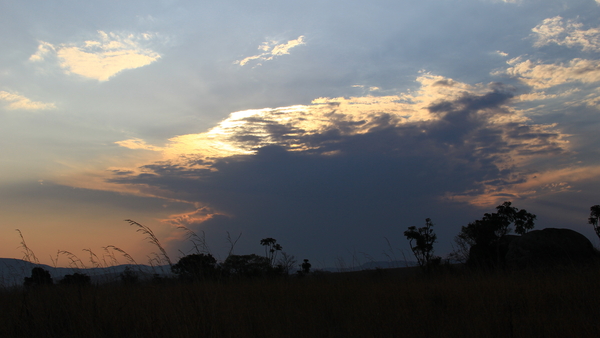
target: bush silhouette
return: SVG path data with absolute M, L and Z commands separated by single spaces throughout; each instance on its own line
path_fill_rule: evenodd
M 59 282 L 59 284 L 64 285 L 76 285 L 83 286 L 90 285 L 91 283 L 91 277 L 85 274 L 75 273 L 73 275 L 69 274 L 64 276 Z
M 53 285 L 53 279 L 48 271 L 40 267 L 34 267 L 31 273 L 31 277 L 25 277 L 24 282 L 24 286 L 29 287 L 47 285 Z
M 217 260 L 210 254 L 193 254 L 182 257 L 177 264 L 173 265 L 171 269 L 173 273 L 178 275 L 182 280 L 200 280 L 215 277 L 217 273 Z
M 271 265 L 271 260 L 267 257 L 259 256 L 255 254 L 251 254 L 249 255 L 231 255 L 223 262 L 222 267 L 225 273 L 232 276 L 247 277 L 257 277 L 272 274 L 274 270 Z

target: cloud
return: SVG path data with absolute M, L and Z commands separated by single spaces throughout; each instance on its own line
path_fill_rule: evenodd
M 45 103 L 32 101 L 28 98 L 21 95 L 4 91 L 0 91 L 0 100 L 8 103 L 6 107 L 11 110 L 41 110 L 54 109 L 57 107 L 52 103 Z
M 333 213 L 357 214 L 362 210 L 367 214 L 379 210 L 386 216 L 393 212 L 382 205 L 405 202 L 411 205 L 417 201 L 452 200 L 481 205 L 492 205 L 521 189 L 532 177 L 529 164 L 537 159 L 558 156 L 568 152 L 568 143 L 554 125 L 534 124 L 508 107 L 514 98 L 513 88 L 496 83 L 485 86 L 471 86 L 446 78 L 426 74 L 420 77 L 421 88 L 414 93 L 385 97 L 320 98 L 311 105 L 237 112 L 206 133 L 175 137 L 164 147 L 139 146 L 140 140 L 118 143 L 132 149 L 150 149 L 160 154 L 160 160 L 105 178 L 111 184 L 142 187 L 150 195 L 187 201 L 197 209 L 189 214 L 202 217 L 175 215 L 168 220 L 169 224 L 235 224 L 249 218 L 257 220 L 272 217 L 255 215 L 274 213 L 283 218 L 287 214 L 307 220 L 300 214 L 314 212 L 333 217 Z M 546 179 L 545 184 L 561 183 Z
M 196 209 L 190 212 L 172 215 L 168 218 L 160 221 L 164 223 L 176 227 L 187 227 L 195 225 L 206 222 L 216 217 L 221 216 L 227 216 L 216 211 L 210 208 L 198 205 Z
M 40 41 L 40 43 L 37 49 L 36 53 L 30 56 L 29 61 L 36 62 L 40 62 L 44 60 L 48 55 L 52 53 L 56 53 L 56 50 L 52 44 L 42 41 Z
M 539 101 L 544 100 L 553 99 L 570 96 L 581 91 L 581 90 L 577 88 L 566 90 L 560 93 L 556 94 L 549 94 L 544 91 L 532 92 L 525 93 L 517 96 L 515 99 L 523 101 Z
M 130 139 L 122 141 L 114 142 L 120 146 L 131 149 L 139 149 L 152 150 L 156 150 L 160 148 L 150 145 L 148 145 L 144 140 L 137 138 L 133 138 L 135 139 Z
M 273 59 L 278 56 L 289 54 L 291 49 L 299 45 L 305 44 L 304 37 L 305 36 L 301 36 L 296 39 L 288 41 L 287 43 L 280 44 L 276 41 L 270 41 L 264 42 L 257 48 L 265 52 L 258 55 L 247 57 L 241 60 L 235 61 L 235 64 L 239 64 L 240 66 L 244 66 L 249 62 L 254 60 L 265 61 L 269 61 Z M 260 66 L 260 63 L 256 64 Z
M 160 58 L 159 54 L 149 49 L 142 47 L 143 43 L 155 38 L 150 34 L 128 34 L 106 33 L 98 30 L 99 37 L 95 40 L 88 40 L 81 44 L 63 44 L 55 46 L 47 42 L 41 41 L 37 51 L 28 59 L 33 62 L 43 62 L 49 55 L 54 54 L 59 58 L 60 66 L 68 73 L 72 73 L 100 81 L 107 81 L 112 77 L 124 70 L 138 68 L 151 64 Z
M 551 87 L 575 82 L 586 83 L 594 83 L 600 81 L 600 60 L 591 60 L 576 58 L 565 63 L 551 64 L 546 64 L 529 60 L 522 61 L 519 57 L 507 62 L 513 66 L 509 67 L 504 73 L 517 78 L 526 84 L 536 89 L 543 89 Z
M 543 22 L 532 29 L 535 40 L 534 46 L 539 47 L 551 44 L 555 44 L 565 46 L 570 48 L 579 47 L 584 51 L 600 51 L 600 27 L 592 28 L 585 30 L 581 29 L 584 25 L 573 20 L 564 21 L 562 17 L 558 16 L 551 18 L 546 18 Z
M 572 186 L 577 183 L 591 183 L 596 181 L 600 175 L 600 166 L 575 166 L 557 169 L 552 169 L 540 172 L 532 173 L 523 179 L 516 181 L 512 184 L 502 186 L 493 181 L 485 182 L 483 188 L 475 199 L 467 193 L 463 195 L 458 194 L 448 197 L 457 201 L 467 201 L 484 206 L 491 206 L 496 204 L 503 200 L 510 199 L 540 198 L 545 196 L 572 191 L 577 191 Z
M 258 109 L 235 112 L 205 133 L 183 135 L 170 139 L 168 144 L 163 147 L 152 146 L 139 139 L 133 139 L 116 142 L 120 145 L 132 149 L 144 149 L 159 152 L 164 160 L 173 161 L 181 161 L 182 166 L 192 162 L 213 163 L 215 159 L 238 155 L 255 154 L 259 148 L 272 145 L 281 146 L 291 151 L 306 151 L 320 148 L 309 139 L 335 131 L 343 135 L 352 135 L 365 134 L 380 124 L 383 117 L 390 119 L 390 123 L 399 124 L 415 123 L 439 119 L 439 113 L 434 114 L 428 109 L 440 101 L 459 100 L 467 93 L 474 95 L 484 95 L 491 87 L 480 85 L 472 86 L 446 78 L 429 74 L 423 74 L 416 80 L 421 84 L 420 89 L 413 93 L 400 95 L 326 98 L 318 98 L 313 100 L 311 105 L 303 105 L 275 108 Z M 523 122 L 523 117 L 515 114 L 497 115 L 494 122 Z
M 548 63 L 541 60 L 530 60 L 523 56 L 519 56 L 508 60 L 506 64 L 510 65 L 507 69 L 493 72 L 492 75 L 508 75 L 531 87 L 532 91 L 520 94 L 517 99 L 523 102 L 528 101 L 539 101 L 544 100 L 556 102 L 558 98 L 564 98 L 578 94 L 578 98 L 565 102 L 570 105 L 576 101 L 593 106 L 597 103 L 593 90 L 590 92 L 590 86 L 585 87 L 580 84 L 592 85 L 600 81 L 600 61 L 595 59 L 575 58 L 562 62 Z M 583 25 L 572 20 L 565 21 L 561 16 L 546 19 L 532 29 L 535 48 L 553 44 L 574 48 L 579 47 L 583 51 L 590 51 L 595 52 L 600 51 L 600 28 L 582 29 Z
M 589 106 L 600 108 L 600 88 L 596 88 L 595 90 L 584 97 L 583 102 L 584 102 Z

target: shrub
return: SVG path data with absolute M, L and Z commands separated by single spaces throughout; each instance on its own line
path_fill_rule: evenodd
M 215 277 L 217 273 L 216 259 L 210 254 L 193 254 L 182 257 L 177 264 L 173 265 L 171 269 L 173 273 L 178 275 L 182 280 L 195 281 Z
M 53 285 L 53 279 L 48 271 L 40 267 L 33 267 L 31 277 L 24 277 L 24 285 L 27 287 L 32 287 L 46 285 Z
M 64 276 L 59 282 L 59 284 L 66 285 L 76 285 L 83 286 L 90 285 L 91 283 L 91 277 L 85 274 L 75 273 L 73 274 L 69 274 Z

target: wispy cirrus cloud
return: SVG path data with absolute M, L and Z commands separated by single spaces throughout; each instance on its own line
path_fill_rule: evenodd
M 305 36 L 301 36 L 296 39 L 287 41 L 288 42 L 280 44 L 278 41 L 267 41 L 262 43 L 257 49 L 264 51 L 264 53 L 244 58 L 244 59 L 235 61 L 235 64 L 239 64 L 241 66 L 245 65 L 252 61 L 257 61 L 257 65 L 261 65 L 260 61 L 269 61 L 274 59 L 275 57 L 289 54 L 291 49 L 300 45 L 305 44 Z
M 156 37 L 151 34 L 126 34 L 98 31 L 98 37 L 92 40 L 88 40 L 82 43 L 66 43 L 55 46 L 47 42 L 41 41 L 36 52 L 28 59 L 32 62 L 43 62 L 51 55 L 58 57 L 59 63 L 66 73 L 72 73 L 100 81 L 107 81 L 112 77 L 124 70 L 142 67 L 157 61 L 160 57 L 158 53 L 143 47 L 143 43 L 151 40 Z
M 43 110 L 54 109 L 56 108 L 55 104 L 51 103 L 46 103 L 33 101 L 25 96 L 18 94 L 4 91 L 0 91 L 0 101 L 6 102 L 6 108 L 12 110 Z

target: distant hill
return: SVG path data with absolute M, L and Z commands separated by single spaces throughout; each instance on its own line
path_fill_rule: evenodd
M 56 268 L 48 265 L 31 263 L 20 259 L 4 258 L 0 258 L 0 287 L 8 287 L 22 285 L 25 277 L 31 277 L 31 270 L 35 267 L 41 267 L 49 272 L 56 283 L 68 274 L 79 273 L 83 273 L 91 277 L 93 283 L 103 283 L 115 281 L 119 279 L 119 275 L 128 267 L 137 273 L 142 279 L 151 278 L 154 274 L 165 275 L 171 274 L 169 266 L 158 266 L 154 267 L 145 265 L 135 265 L 127 264 L 108 267 L 83 269 L 79 268 Z M 407 261 L 371 261 L 358 266 L 350 267 L 345 266 L 337 267 L 328 267 L 320 269 L 313 267 L 313 270 L 317 270 L 333 272 L 345 272 L 381 269 L 387 269 L 417 266 L 417 262 Z
M 317 269 L 320 270 L 335 272 L 343 272 L 358 271 L 380 269 L 388 269 L 410 267 L 418 266 L 417 262 L 409 261 L 370 261 L 357 266 L 351 267 L 347 266 L 329 267 L 322 269 Z
M 43 264 L 37 264 L 18 259 L 6 258 L 0 258 L 0 286 L 9 287 L 23 284 L 24 278 L 31 276 L 31 270 L 35 267 L 41 267 L 49 272 L 56 283 L 67 274 L 79 273 L 83 273 L 91 277 L 93 282 L 109 282 L 118 280 L 120 274 L 128 267 L 140 275 L 141 278 L 149 278 L 154 274 L 162 274 L 160 275 L 170 274 L 170 270 L 169 266 L 159 266 L 155 267 L 144 265 L 135 265 L 127 264 L 108 267 L 83 269 L 77 268 L 57 268 Z

